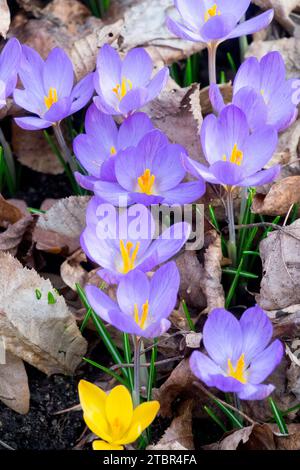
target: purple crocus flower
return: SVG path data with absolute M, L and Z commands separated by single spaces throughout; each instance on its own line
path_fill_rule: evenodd
M 248 187 L 261 185 L 272 182 L 278 175 L 280 171 L 280 165 L 276 165 L 267 170 L 261 170 L 271 158 L 276 148 L 278 137 L 276 132 L 272 126 L 263 126 L 258 130 L 251 134 L 246 117 L 242 110 L 233 105 L 229 105 L 222 110 L 218 118 L 214 115 L 210 115 L 205 118 L 201 130 L 201 142 L 205 157 L 210 166 L 208 167 L 185 156 L 184 164 L 187 170 L 195 176 L 204 178 L 207 182 L 224 186 L 227 191 L 236 186 Z
M 182 146 L 174 144 L 169 144 L 167 137 L 161 131 L 155 130 L 146 134 L 140 141 L 136 147 L 131 147 L 118 153 L 115 158 L 115 173 L 116 181 L 109 182 L 105 181 L 99 181 L 94 184 L 94 191 L 96 195 L 117 206 L 120 206 L 120 201 L 124 199 L 124 205 L 130 205 L 136 203 L 140 203 L 145 205 L 158 204 L 160 203 L 169 205 L 191 203 L 201 197 L 205 191 L 205 185 L 202 179 L 198 181 L 182 183 L 186 173 L 182 163 L 182 155 L 186 153 Z
M 11 96 L 15 88 L 17 81 L 17 76 L 20 64 L 22 51 L 21 50 L 21 46 L 19 42 L 16 38 L 11 38 L 7 43 L 3 49 L 0 55 L 0 110 L 6 105 L 6 101 L 9 96 Z
M 53 125 L 83 108 L 91 98 L 94 90 L 93 81 L 93 74 L 89 74 L 74 87 L 74 72 L 72 63 L 65 52 L 59 48 L 52 49 L 45 62 L 35 50 L 27 46 L 22 46 L 22 58 L 19 73 L 20 78 L 25 90 L 15 90 L 14 95 L 15 102 L 21 107 L 37 116 L 17 118 L 15 120 L 18 125 L 23 129 L 32 130 L 45 129 Z
M 78 173 L 74 173 L 79 184 L 85 188 L 93 191 L 94 183 L 101 179 L 105 181 L 116 181 L 114 170 L 115 157 L 120 151 L 132 146 L 136 146 L 143 136 L 154 129 L 152 122 L 146 114 L 142 113 L 136 113 L 124 120 L 119 129 L 112 117 L 99 111 L 93 103 L 88 109 L 85 120 L 85 126 L 86 134 L 82 134 L 76 137 L 74 141 L 74 152 L 81 165 L 89 173 L 89 177 Z
M 117 303 L 110 299 L 105 293 L 95 286 L 86 286 L 86 292 L 89 303 L 96 313 L 106 322 L 112 325 L 121 331 L 126 333 L 133 334 L 139 337 L 151 338 L 158 337 L 165 333 L 170 328 L 170 322 L 167 318 L 172 312 L 176 304 L 178 291 L 180 282 L 180 277 L 175 262 L 169 262 L 158 269 L 150 280 L 145 273 L 139 270 L 132 271 L 126 276 L 121 279 L 116 293 L 117 299 Z
M 155 230 L 155 222 L 151 213 L 146 207 L 140 204 L 132 206 L 127 210 L 117 211 L 115 207 L 109 204 L 104 204 L 98 198 L 93 197 L 88 205 L 86 219 L 87 226 L 81 236 L 81 246 L 88 257 L 104 269 L 97 271 L 100 277 L 109 283 L 118 283 L 123 276 L 136 269 L 147 273 L 157 266 L 165 262 L 178 253 L 189 237 L 191 228 L 188 223 L 176 223 L 154 240 Z
M 281 361 L 283 354 L 283 347 L 280 341 L 276 340 L 269 344 L 273 333 L 272 324 L 264 311 L 258 306 L 246 310 L 239 321 L 229 312 L 223 309 L 216 309 L 211 312 L 204 326 L 203 333 L 203 342 L 208 356 L 195 350 L 190 359 L 190 366 L 193 373 L 209 387 L 215 387 L 224 392 L 235 392 L 241 400 L 260 400 L 270 395 L 275 388 L 272 384 L 262 384 Z
M 181 22 L 176 21 L 168 16 L 167 21 L 167 26 L 172 33 L 181 38 L 195 42 L 214 43 L 219 44 L 227 39 L 231 39 L 254 33 L 268 26 L 272 20 L 275 12 L 271 9 L 247 21 L 238 24 L 248 8 L 252 0 L 174 0 L 175 5 L 181 17 Z
M 250 128 L 253 130 L 258 129 L 264 124 L 272 125 L 278 131 L 282 131 L 286 129 L 293 123 L 296 118 L 298 113 L 297 104 L 293 99 L 295 79 L 286 80 L 286 74 L 284 60 L 279 52 L 270 52 L 262 58 L 260 62 L 254 57 L 251 57 L 244 62 L 239 69 L 235 78 L 233 88 L 233 104 L 239 107 L 246 114 Z M 225 106 L 223 98 L 218 86 L 213 83 L 210 88 L 210 97 L 213 107 L 216 112 L 220 113 Z
M 153 63 L 148 53 L 143 48 L 136 48 L 131 50 L 122 61 L 115 49 L 106 43 L 101 49 L 98 56 L 97 65 L 97 71 L 95 77 L 95 86 L 98 96 L 94 98 L 95 104 L 102 112 L 113 115 L 127 115 L 141 108 L 158 96 L 168 80 L 169 72 L 167 66 L 162 69 L 151 79 L 153 68 Z

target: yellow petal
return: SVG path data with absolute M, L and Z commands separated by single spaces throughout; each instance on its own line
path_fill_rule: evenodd
M 133 415 L 132 422 L 130 428 L 126 434 L 119 440 L 115 440 L 115 444 L 126 444 L 133 443 L 141 434 L 154 420 L 159 410 L 160 406 L 158 401 L 149 401 L 151 402 L 146 402 L 140 405 L 134 410 Z
M 105 404 L 107 397 L 105 392 L 95 385 L 85 380 L 81 380 L 78 387 L 79 395 L 80 402 L 84 413 L 92 414 L 94 412 L 101 413 L 105 414 Z
M 120 385 L 111 390 L 107 398 L 105 407 L 106 415 L 108 421 L 111 429 L 111 433 L 113 437 L 113 442 L 121 438 L 121 436 L 125 434 L 129 427 L 131 423 L 133 415 L 133 407 L 131 395 L 126 387 L 122 385 Z
M 124 449 L 123 446 L 119 446 L 102 441 L 96 440 L 98 441 L 94 441 L 92 445 L 93 445 L 93 450 L 97 451 L 104 450 L 122 450 Z
M 106 419 L 103 414 L 94 412 L 93 414 L 84 413 L 83 417 L 86 424 L 91 431 L 99 437 L 104 440 L 112 442 L 113 438 L 111 434 L 109 425 Z

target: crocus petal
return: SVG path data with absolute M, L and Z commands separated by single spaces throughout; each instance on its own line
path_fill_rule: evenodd
M 234 186 L 239 185 L 242 180 L 244 175 L 243 173 L 243 169 L 239 166 L 233 163 L 222 161 L 220 161 L 213 164 L 210 168 L 211 172 L 219 183 L 220 184 L 228 186 Z
M 39 111 L 44 105 L 39 98 L 29 92 L 25 89 L 26 90 L 15 89 L 14 91 L 14 95 L 13 95 L 15 103 L 22 108 L 34 114 L 39 114 Z
M 250 176 L 265 166 L 269 161 L 272 157 L 277 145 L 278 141 L 278 136 L 276 130 L 271 126 L 264 126 L 257 130 L 249 136 L 244 146 L 243 150 L 244 154 L 242 163 L 241 168 L 243 169 L 245 176 Z
M 103 87 L 103 90 L 112 90 L 116 85 L 121 83 L 122 78 L 121 75 L 121 71 L 122 63 L 118 53 L 114 48 L 107 44 L 105 44 L 100 50 L 98 55 L 97 62 L 97 66 L 99 73 L 101 88 Z
M 45 129 L 50 127 L 54 124 L 53 123 L 37 117 L 25 117 L 21 118 L 15 118 L 15 121 L 20 128 L 27 130 L 38 130 Z
M 90 190 L 88 191 L 93 191 L 93 188 L 96 181 L 97 183 L 97 178 L 90 176 L 84 175 L 78 172 L 74 172 L 74 176 L 78 184 L 85 189 Z
M 204 1 L 202 0 L 175 0 L 174 3 L 179 13 L 183 17 L 184 21 L 188 23 L 196 29 L 201 27 L 204 22 L 205 17 L 205 13 L 207 9 Z
M 243 111 L 247 118 L 248 124 L 252 132 L 261 128 L 261 127 L 266 125 L 268 116 L 268 109 L 263 98 L 261 94 L 258 94 L 256 90 L 252 88 L 248 87 L 244 87 L 239 90 L 233 97 L 233 104 L 238 107 Z
M 76 85 L 73 90 L 71 94 L 72 105 L 71 106 L 71 114 L 75 113 L 81 109 L 89 102 L 93 95 L 94 91 L 94 75 L 95 74 L 91 73 L 86 76 L 78 83 Z
M 190 367 L 195 376 L 202 381 L 208 386 L 210 387 L 213 385 L 213 381 L 212 376 L 218 375 L 222 373 L 222 369 L 206 355 L 198 351 L 194 351 L 191 356 L 189 361 Z
M 280 173 L 281 169 L 281 165 L 275 165 L 269 169 L 260 171 L 255 174 L 244 179 L 239 183 L 239 186 L 245 187 L 256 186 L 261 186 L 272 182 L 277 178 Z
M 97 141 L 88 135 L 84 134 L 80 134 L 74 139 L 73 146 L 74 152 L 77 158 L 82 166 L 89 174 L 95 176 L 93 177 L 99 178 L 101 173 L 101 167 L 103 163 L 107 157 L 107 151 L 101 144 L 97 145 Z
M 266 97 L 272 99 L 273 93 L 277 91 L 280 86 L 284 84 L 285 80 L 286 72 L 285 65 L 282 57 L 280 53 L 276 51 L 274 51 L 267 54 L 262 58 L 260 62 L 261 76 L 261 84 L 260 82 L 261 89 Z
M 149 303 L 152 316 L 157 319 L 161 319 L 170 315 L 176 304 L 180 281 L 178 269 L 175 262 L 170 262 L 159 268 L 155 273 L 151 281 Z
M 222 145 L 222 154 L 219 159 L 221 159 L 224 154 L 228 160 L 232 153 L 234 146 L 237 145 L 238 149 L 243 150 L 244 144 L 249 135 L 249 129 L 246 117 L 242 110 L 237 107 L 233 105 L 227 105 L 220 114 L 218 121 L 218 129 L 219 127 L 218 137 L 221 141 Z
M 186 204 L 190 204 L 196 201 L 202 197 L 205 192 L 205 184 L 202 178 L 197 181 L 182 183 L 170 190 L 161 192 L 161 196 L 163 197 L 163 203 L 168 205 L 179 204 L 181 205 Z
M 142 204 L 146 206 L 148 206 L 160 204 L 164 202 L 164 198 L 161 196 L 152 195 L 148 195 L 144 193 L 134 192 L 129 193 L 129 195 L 132 202 L 136 204 Z
M 212 385 L 211 386 L 215 387 L 222 391 L 226 393 L 229 392 L 233 392 L 237 393 L 243 390 L 244 384 L 243 384 L 237 380 L 231 377 L 225 376 L 221 374 L 220 375 L 216 375 L 211 377 L 211 381 Z
M 120 111 L 111 104 L 107 102 L 102 93 L 97 90 L 97 92 L 98 96 L 94 97 L 93 100 L 94 103 L 98 109 L 102 112 L 106 114 L 113 115 L 118 115 L 122 114 Z
M 209 97 L 213 108 L 216 113 L 218 114 L 224 109 L 225 105 L 223 97 L 219 87 L 217 84 L 211 84 L 209 90 Z
M 219 136 L 219 129 L 218 120 L 216 116 L 210 113 L 204 120 L 201 129 L 201 133 L 200 135 L 202 147 L 206 160 L 211 164 L 212 164 L 221 159 L 224 153 L 223 147 L 224 147 L 222 140 Z
M 252 34 L 261 30 L 265 28 L 270 24 L 273 19 L 274 15 L 274 11 L 275 10 L 271 9 L 251 19 L 241 23 L 225 38 L 227 39 L 231 39 L 243 36 Z
M 4 81 L 4 82 L 8 82 L 12 77 L 17 75 L 21 59 L 22 50 L 19 41 L 15 38 L 11 38 L 4 47 L 1 53 L 0 58 L 0 79 Z
M 149 117 L 145 113 L 136 113 L 130 116 L 124 120 L 120 127 L 117 139 L 118 141 L 118 149 L 125 149 L 131 146 L 136 146 L 144 136 L 146 134 L 154 129 L 154 127 Z
M 230 14 L 234 16 L 238 22 L 247 10 L 251 2 L 251 0 L 240 0 L 237 2 L 232 2 L 232 0 L 218 0 L 218 7 L 221 12 L 226 12 L 226 14 Z
M 123 446 L 119 446 L 115 444 L 110 444 L 104 441 L 94 440 L 92 446 L 93 446 L 93 450 L 98 451 L 104 451 L 119 450 L 123 450 L 124 448 Z
M 94 137 L 97 143 L 101 143 L 103 147 L 107 150 L 108 154 L 110 154 L 113 145 L 117 151 L 117 147 L 118 131 L 117 126 L 113 118 L 103 113 L 93 104 L 88 108 L 86 115 L 85 121 L 85 125 L 86 133 Z
M 208 167 L 203 165 L 188 157 L 183 157 L 183 164 L 187 172 L 188 172 L 195 177 L 199 178 L 200 177 L 204 179 L 206 181 L 213 184 L 218 184 L 218 180 L 216 178 L 212 173 Z
M 244 61 L 238 70 L 234 81 L 233 88 L 234 95 L 242 88 L 250 86 L 255 89 L 259 94 L 261 90 L 260 85 L 260 66 L 258 60 L 254 57 L 250 57 Z
M 80 238 L 80 242 L 83 250 L 91 260 L 97 263 L 98 265 L 108 269 L 114 269 L 115 267 L 114 259 L 116 254 L 113 246 L 113 242 L 108 239 L 102 239 L 97 237 L 95 231 L 87 227 L 83 232 Z
M 127 388 L 122 385 L 120 385 L 113 388 L 108 395 L 106 400 L 105 409 L 107 419 L 112 428 L 112 432 L 114 435 L 114 423 L 117 422 L 118 424 L 118 432 L 114 437 L 114 441 L 116 441 L 122 437 L 126 432 L 129 428 L 133 417 L 133 405 L 131 396 Z
M 59 122 L 70 114 L 71 106 L 72 102 L 70 97 L 66 97 L 53 104 L 49 110 L 44 114 L 44 119 L 45 119 L 54 123 Z
M 148 92 L 147 88 L 139 88 L 137 89 L 133 89 L 128 92 L 120 102 L 119 107 L 119 109 L 123 115 L 127 115 L 131 112 L 139 109 L 143 107 L 147 102 L 148 96 Z
M 189 40 L 195 42 L 205 42 L 202 36 L 198 33 L 191 30 L 182 24 L 177 21 L 176 21 L 169 17 L 167 17 L 166 21 L 166 25 L 170 31 L 172 33 L 176 36 L 182 39 Z
M 165 67 L 159 71 L 150 82 L 147 87 L 148 92 L 148 96 L 147 100 L 148 102 L 156 98 L 160 93 L 166 85 L 169 77 L 169 68 Z
M 229 358 L 235 364 L 242 354 L 242 330 L 239 321 L 229 312 L 223 309 L 219 308 L 213 310 L 208 317 L 203 330 L 203 341 L 207 352 L 214 362 L 221 366 L 224 371 L 227 371 L 227 363 Z
M 175 187 L 182 181 L 184 177 L 186 172 L 183 166 L 182 161 L 182 155 L 186 153 L 184 148 L 182 146 L 174 144 L 170 144 L 164 147 L 163 147 L 155 154 L 151 165 L 148 167 L 155 176 L 155 186 L 158 192 L 167 191 Z
M 96 435 L 102 439 L 106 440 L 107 441 L 112 441 L 112 437 L 110 429 L 108 424 L 106 418 L 102 412 L 96 412 L 95 410 L 95 412 L 91 414 L 85 413 L 83 415 L 84 420 L 88 428 Z
M 292 88 L 294 80 L 292 79 L 287 81 L 276 90 L 272 95 L 268 103 L 268 124 L 273 125 L 278 131 L 282 131 L 290 125 L 294 118 L 297 112 L 297 109 L 295 103 L 293 103 L 293 88 Z
M 133 203 L 128 191 L 123 188 L 118 183 L 106 181 L 97 181 L 94 185 L 94 191 L 95 195 L 110 203 L 117 207 L 126 207 Z
M 121 281 L 118 287 L 117 292 L 117 297 L 118 303 L 122 311 L 129 315 L 132 315 L 134 311 L 134 305 L 136 304 L 140 312 L 143 305 L 147 300 L 149 301 L 150 288 L 150 284 L 147 277 L 142 271 L 135 270 L 128 273 Z
M 132 422 L 128 431 L 122 438 L 119 442 L 117 440 L 116 443 L 120 443 L 124 445 L 129 444 L 135 441 L 147 427 L 149 427 L 155 418 L 159 410 L 160 406 L 158 401 L 150 401 L 141 404 L 134 409 Z
M 237 21 L 236 17 L 235 17 L 230 14 L 229 15 L 225 14 L 220 14 L 210 18 L 209 20 L 205 22 L 201 29 L 200 33 L 207 43 L 208 42 L 218 40 L 225 38 L 233 29 L 236 25 Z
M 142 48 L 134 48 L 128 52 L 123 62 L 121 74 L 125 79 L 129 79 L 134 87 L 142 87 L 146 86 L 150 79 L 152 73 L 153 67 L 153 63 L 148 53 Z
M 135 321 L 132 316 L 124 314 L 121 310 L 117 309 L 109 311 L 109 323 L 120 331 L 125 333 L 132 334 L 138 336 L 143 336 L 143 331 L 140 327 Z M 124 278 L 124 274 L 118 281 L 118 282 Z
M 109 311 L 117 308 L 117 303 L 112 300 L 100 289 L 95 286 L 89 285 L 85 288 L 89 303 L 93 309 L 104 321 L 109 322 L 109 317 L 108 313 Z
M 238 394 L 238 397 L 242 400 L 262 400 L 269 396 L 275 390 L 274 386 L 270 384 L 268 385 L 264 385 L 262 384 L 258 385 L 246 384 L 243 388 Z
M 269 343 L 272 337 L 273 329 L 271 321 L 262 309 L 257 305 L 254 307 L 250 308 L 245 311 L 240 320 L 240 324 L 243 336 L 243 351 L 245 355 L 245 360 L 248 365 L 253 358 L 264 350 Z
M 151 338 L 155 338 L 159 337 L 163 335 L 168 331 L 171 326 L 171 322 L 164 318 L 154 323 L 150 323 L 148 327 L 143 330 L 142 335 L 144 337 L 149 339 Z
M 43 77 L 45 96 L 48 96 L 49 91 L 51 88 L 55 88 L 57 92 L 58 98 L 61 99 L 70 96 L 73 87 L 74 81 L 74 75 L 73 66 L 68 56 L 63 49 L 59 48 L 54 48 L 49 54 L 46 60 L 43 73 Z
M 28 46 L 24 45 L 22 47 L 22 54 L 21 63 L 19 71 L 19 75 L 23 85 L 26 90 L 30 90 L 31 95 L 32 94 L 40 101 L 44 99 L 45 93 L 43 82 L 43 76 L 44 62 L 41 57 L 34 49 Z
M 271 345 L 255 357 L 252 361 L 250 367 L 248 371 L 249 381 L 252 384 L 258 384 L 264 381 L 273 371 L 278 365 L 281 361 L 283 356 L 283 345 L 279 340 L 275 340 Z

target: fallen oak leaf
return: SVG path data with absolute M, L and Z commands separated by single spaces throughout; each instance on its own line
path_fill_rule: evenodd
M 7 406 L 20 414 L 27 414 L 29 410 L 29 406 L 30 394 L 27 375 L 23 361 L 9 352 L 6 352 L 6 360 L 5 364 L 0 364 L 0 400 Z
M 70 287 L 74 291 L 76 291 L 76 284 L 80 284 L 83 288 L 85 286 L 90 277 L 89 274 L 81 265 L 82 262 L 87 262 L 87 258 L 83 251 L 80 249 L 75 252 L 62 263 L 60 270 L 61 277 L 65 284 Z M 99 277 L 98 279 L 98 285 L 99 283 Z
M 10 11 L 7 2 L 7 0 L 0 0 L 0 35 L 4 37 L 5 38 L 10 26 L 11 18 Z
M 4 339 L 6 349 L 30 364 L 49 375 L 55 373 L 72 374 L 86 351 L 86 342 L 77 327 L 74 317 L 68 309 L 62 296 L 57 296 L 49 280 L 42 279 L 36 271 L 23 268 L 19 261 L 8 254 L 0 251 L 0 334 Z M 48 298 L 49 291 L 55 298 L 55 304 L 49 304 Z M 36 288 L 41 292 L 39 300 L 36 295 Z
M 258 193 L 254 197 L 251 209 L 252 213 L 273 216 L 281 215 L 282 216 L 286 215 L 292 205 L 300 202 L 300 176 L 290 176 L 279 181 L 273 184 L 266 195 Z

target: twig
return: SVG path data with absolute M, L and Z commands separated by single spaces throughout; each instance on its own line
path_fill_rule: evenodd
M 255 421 L 243 412 L 237 408 L 235 406 L 231 405 L 215 396 L 214 394 L 210 392 L 198 382 L 193 382 L 193 385 L 198 388 L 204 393 L 211 399 L 215 401 L 219 401 L 221 403 L 226 407 L 238 413 L 239 414 L 251 424 L 255 424 Z
M 270 227 L 277 230 L 283 230 L 283 227 L 279 225 L 267 222 L 260 222 L 258 223 L 245 224 L 237 225 L 234 227 L 237 229 L 253 228 L 258 227 Z
M 6 449 L 9 450 L 15 451 L 16 449 L 10 446 L 1 440 L 0 441 L 0 446 L 1 446 Z
M 171 335 L 167 338 L 164 338 L 156 343 L 157 346 L 161 344 L 166 342 L 166 340 L 167 340 L 174 337 L 181 335 L 183 336 L 191 332 L 189 331 L 181 330 L 183 331 L 178 331 L 175 333 Z M 151 351 L 154 346 L 154 343 L 152 346 L 148 347 L 147 348 L 142 350 L 141 353 L 142 354 L 147 353 L 145 352 Z
M 183 356 L 177 356 L 175 357 L 169 358 L 159 361 L 155 362 L 156 367 L 157 366 L 171 362 L 178 360 L 181 360 L 185 357 Z M 134 364 L 116 364 L 110 368 L 110 370 L 115 371 L 124 368 L 133 368 L 134 366 Z M 151 363 L 142 363 L 141 362 L 140 367 L 150 367 Z

